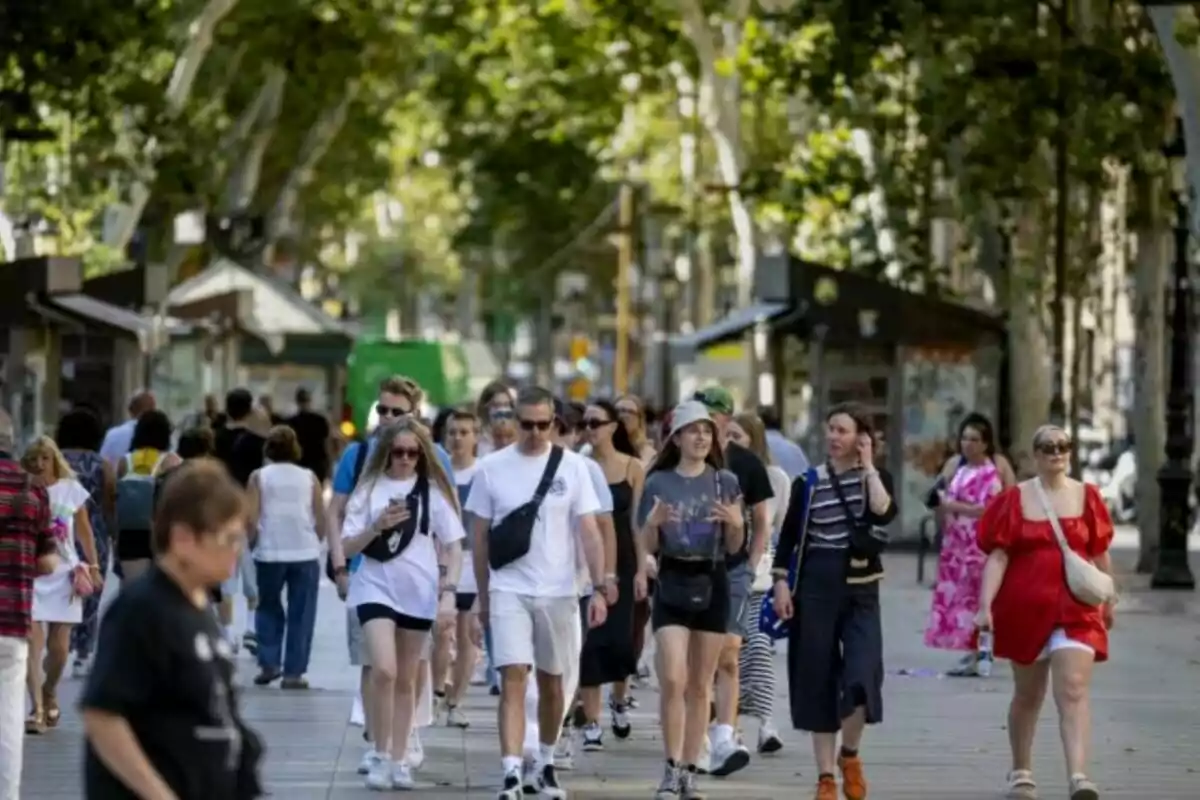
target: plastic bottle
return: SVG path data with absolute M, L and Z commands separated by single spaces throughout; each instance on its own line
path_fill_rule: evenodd
M 976 671 L 980 677 L 990 677 L 994 661 L 993 652 L 993 639 L 991 630 L 981 630 L 978 635 Z

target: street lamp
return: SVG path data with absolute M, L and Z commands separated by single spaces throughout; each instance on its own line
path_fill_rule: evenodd
M 1188 563 L 1188 543 L 1190 515 L 1189 503 L 1192 478 L 1191 460 L 1194 442 L 1192 436 L 1193 396 L 1191 376 L 1192 363 L 1190 348 L 1191 297 L 1189 247 L 1189 199 L 1186 178 L 1186 147 L 1182 119 L 1177 119 L 1174 139 L 1163 149 L 1170 168 L 1176 215 L 1174 234 L 1175 254 L 1173 265 L 1173 300 L 1170 313 L 1171 342 L 1169 384 L 1166 407 L 1166 459 L 1158 473 L 1161 495 L 1160 538 L 1157 562 L 1151 581 L 1152 588 L 1193 590 L 1196 584 Z

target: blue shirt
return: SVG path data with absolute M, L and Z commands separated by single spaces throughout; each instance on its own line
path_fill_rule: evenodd
M 771 456 L 792 480 L 805 474 L 809 466 L 809 462 L 802 448 L 778 431 L 770 430 L 766 434 L 767 445 Z
M 355 467 L 362 442 L 353 442 L 342 453 L 335 470 L 332 486 L 334 494 L 350 495 L 355 487 Z M 453 486 L 454 481 L 452 464 L 449 454 L 441 445 L 435 444 L 439 460 Z M 363 558 L 360 554 L 351 559 L 348 568 L 351 573 L 357 569 Z M 367 459 L 369 459 L 377 441 L 374 436 L 367 440 Z

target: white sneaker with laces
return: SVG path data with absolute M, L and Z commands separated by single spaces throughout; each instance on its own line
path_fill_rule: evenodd
M 405 763 L 413 770 L 419 770 L 423 764 L 425 759 L 425 755 L 419 734 L 419 730 L 414 729 L 409 738 L 406 751 Z
M 735 738 L 731 737 L 713 743 L 710 756 L 709 774 L 719 777 L 727 776 L 742 769 L 750 763 L 750 755 L 748 749 L 738 742 Z
M 411 790 L 415 787 L 415 783 L 410 766 L 406 761 L 402 761 L 394 765 L 391 778 L 392 778 L 391 784 L 393 789 L 402 790 Z
M 530 758 L 524 758 L 522 766 L 522 773 L 521 782 L 523 789 L 526 794 L 537 794 L 539 789 L 539 776 L 536 761 Z
M 363 775 L 367 775 L 370 771 L 373 765 L 384 757 L 384 756 L 373 749 L 368 749 L 361 760 L 357 770 L 358 774 Z
M 456 706 L 450 706 L 447 711 L 446 720 L 447 726 L 463 729 L 468 728 L 470 723 L 464 711 L 460 708 Z
M 386 791 L 393 788 L 393 766 L 390 759 L 385 757 L 381 757 L 372 764 L 366 776 L 365 783 L 367 789 L 375 791 Z
M 563 731 L 556 746 L 554 762 L 556 769 L 563 771 L 570 771 L 574 769 L 573 755 L 574 757 L 575 744 L 574 740 L 575 736 L 573 729 L 568 729 Z
M 772 724 L 770 720 L 765 720 L 760 726 L 757 739 L 757 751 L 761 754 L 772 754 L 777 752 L 782 749 L 783 743 L 779 734 Z

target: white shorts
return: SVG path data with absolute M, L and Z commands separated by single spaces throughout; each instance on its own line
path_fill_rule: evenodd
M 518 594 L 502 591 L 490 591 L 488 612 L 493 644 L 492 658 L 495 668 L 516 665 L 532 666 L 549 675 L 569 675 L 573 664 L 578 662 L 581 646 L 581 631 L 578 602 L 574 596 L 549 598 Z
M 1063 628 L 1055 628 L 1037 660 L 1041 661 L 1049 659 L 1054 652 L 1069 649 L 1083 650 L 1095 656 L 1095 649 L 1084 643 L 1069 638 Z

